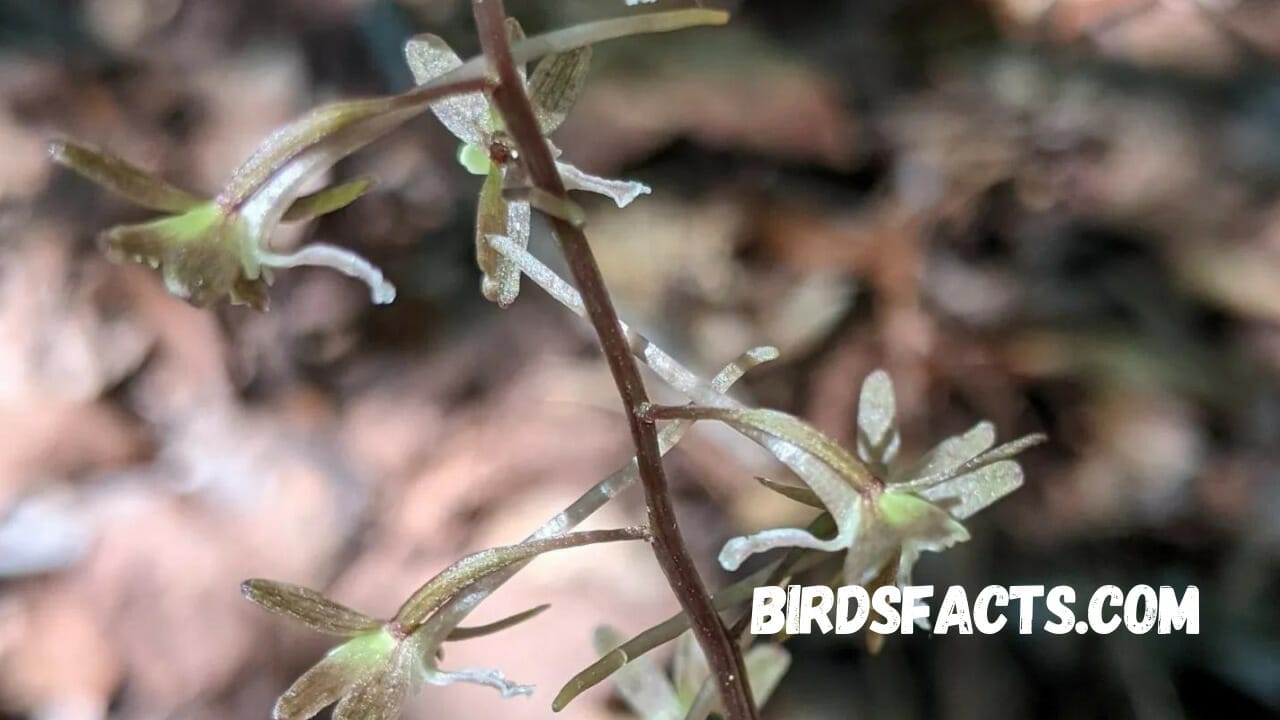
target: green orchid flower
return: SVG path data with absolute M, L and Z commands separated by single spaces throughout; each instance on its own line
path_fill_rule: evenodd
M 530 191 L 518 154 L 485 94 L 478 92 L 450 98 L 431 107 L 438 119 L 462 142 L 457 159 L 471 173 L 485 176 L 478 200 L 475 232 L 477 261 L 483 275 L 482 292 L 486 298 L 504 307 L 514 302 L 520 290 L 520 272 L 514 263 L 489 247 L 489 236 L 505 237 L 527 248 L 530 232 L 531 206 Z M 549 55 L 539 62 L 526 84 L 542 133 L 547 136 L 562 124 L 584 86 L 592 51 L 589 45 Z M 463 62 L 441 37 L 428 34 L 414 37 L 406 44 L 405 55 L 417 83 L 424 85 L 458 68 Z M 594 192 L 611 198 L 618 207 L 624 207 L 651 189 L 642 183 L 599 178 L 562 161 L 556 165 L 568 189 Z M 516 46 L 524 36 L 517 22 L 508 19 L 508 32 Z M 556 214 L 580 218 L 580 208 L 555 208 Z
M 691 633 L 685 632 L 676 641 L 672 673 L 670 679 L 652 657 L 645 655 L 633 659 L 611 676 L 614 686 L 638 720 L 704 720 L 717 709 L 718 700 L 705 657 Z M 755 706 L 763 707 L 789 668 L 791 659 L 787 649 L 775 644 L 758 644 L 743 654 Z M 624 637 L 612 628 L 602 627 L 596 631 L 594 643 L 597 653 L 608 654 L 623 644 Z
M 322 107 L 275 132 L 234 175 L 232 181 L 215 198 L 202 198 L 170 184 L 114 156 L 66 140 L 53 143 L 49 149 L 52 160 L 141 206 L 167 214 L 158 220 L 110 228 L 100 238 L 110 259 L 144 264 L 159 270 L 168 292 L 200 307 L 225 299 L 262 310 L 268 305 L 267 288 L 274 270 L 309 265 L 331 268 L 367 283 L 374 303 L 389 303 L 395 298 L 395 289 L 372 264 L 352 251 L 326 244 L 312 244 L 285 255 L 270 250 L 269 238 L 280 223 L 306 221 L 348 206 L 368 190 L 372 182 L 363 178 L 303 196 L 301 189 L 340 160 L 426 107 L 422 100 L 406 96 L 344 102 Z
M 897 585 L 910 585 L 913 566 L 922 552 L 940 552 L 970 537 L 961 522 L 1022 485 L 1023 472 L 1013 457 L 1046 438 L 1036 433 L 993 448 L 996 435 L 992 423 L 982 421 L 966 433 L 947 439 L 915 463 L 897 463 L 900 440 L 895 425 L 895 403 L 891 380 L 886 372 L 877 369 L 864 382 L 859 399 L 857 453 L 850 452 L 800 419 L 773 410 L 675 406 L 650 408 L 650 417 L 666 419 L 711 419 L 723 421 L 756 440 L 772 440 L 765 445 L 806 483 L 807 488 L 764 481 L 766 485 L 790 498 L 829 512 L 837 527 L 834 537 L 824 539 L 799 528 L 772 529 L 729 540 L 718 557 L 723 568 L 734 571 L 751 555 L 785 547 L 845 553 L 842 576 L 845 583 L 863 585 L 886 575 Z
M 508 681 L 497 669 L 441 670 L 438 665 L 441 644 L 494 633 L 530 619 L 546 608 L 537 607 L 483 627 L 449 629 L 437 616 L 438 609 L 485 577 L 530 560 L 545 552 L 608 542 L 647 539 L 649 534 L 642 528 L 580 532 L 481 551 L 465 557 L 431 579 L 409 598 L 389 621 L 380 621 L 329 599 L 314 590 L 258 578 L 244 582 L 241 590 L 247 599 L 272 612 L 289 617 L 321 633 L 348 638 L 299 678 L 278 700 L 272 713 L 275 720 L 307 720 L 335 702 L 335 720 L 393 719 L 399 717 L 407 701 L 422 684 L 442 685 L 463 682 L 493 687 L 505 697 L 530 694 L 533 688 Z

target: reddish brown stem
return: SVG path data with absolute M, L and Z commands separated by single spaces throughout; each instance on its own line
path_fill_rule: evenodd
M 660 452 L 654 423 L 640 418 L 637 410 L 649 400 L 631 350 L 593 254 L 581 228 L 551 216 L 550 223 L 572 273 L 618 389 L 636 449 L 639 475 L 644 489 L 655 556 L 681 606 L 691 620 L 691 627 L 716 680 L 726 720 L 756 720 L 757 716 L 740 650 L 723 624 L 692 561 L 677 523 Z M 520 154 L 533 185 L 556 198 L 568 197 L 550 150 L 542 134 L 510 50 L 505 27 L 506 14 L 501 0 L 472 0 L 481 45 L 497 81 L 491 98 Z

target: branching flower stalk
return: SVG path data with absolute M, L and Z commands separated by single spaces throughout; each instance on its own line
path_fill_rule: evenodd
M 639 408 L 648 401 L 647 393 L 592 251 L 580 226 L 561 217 L 549 216 L 550 224 L 571 269 L 619 392 L 635 446 L 640 479 L 644 488 L 655 556 L 681 606 L 692 619 L 693 631 L 706 656 L 719 691 L 726 720 L 749 720 L 758 717 L 751 695 L 742 654 L 716 611 L 683 540 L 676 518 L 662 462 L 656 425 L 639 417 Z M 501 0 L 473 0 L 472 5 L 482 48 L 497 82 L 490 95 L 522 159 L 532 185 L 555 200 L 567 201 L 566 189 L 530 102 L 507 37 L 506 14 Z

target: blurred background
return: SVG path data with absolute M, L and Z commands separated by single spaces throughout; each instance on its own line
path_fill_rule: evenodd
M 1045 430 L 1052 441 L 1026 455 L 1027 486 L 971 522 L 972 541 L 917 567 L 918 583 L 1074 585 L 1082 596 L 1104 583 L 1201 587 L 1201 636 L 892 637 L 878 658 L 866 655 L 860 638 L 808 637 L 792 643 L 795 665 L 767 710 L 770 718 L 1173 718 L 1280 716 L 1280 32 L 1277 0 L 742 0 L 731 26 L 600 45 L 588 89 L 555 140 L 580 167 L 649 182 L 655 190 L 622 213 L 588 196 L 590 237 L 624 316 L 689 365 L 710 374 L 750 344 L 778 344 L 784 357 L 741 383 L 740 397 L 801 415 L 839 439 L 852 439 L 858 384 L 877 365 L 894 375 L 908 454 L 988 417 L 1004 437 Z M 356 248 L 384 267 L 401 292 L 394 306 L 370 307 L 365 289 L 330 271 L 281 274 L 267 315 L 226 307 L 201 312 L 167 296 L 150 270 L 109 264 L 94 246 L 97 231 L 147 214 L 48 163 L 46 141 L 65 134 L 111 151 L 190 189 L 210 194 L 272 129 L 325 100 L 402 90 L 412 83 L 400 51 L 409 34 L 436 31 L 467 56 L 477 49 L 467 5 L 459 0 L 0 0 L 0 718 L 265 718 L 274 699 L 329 643 L 243 602 L 237 584 L 257 575 L 315 587 L 369 613 L 388 614 L 425 578 L 465 552 L 518 539 L 630 456 L 613 389 L 588 329 L 532 287 L 506 312 L 480 299 L 471 235 L 478 180 L 455 163 L 455 140 L 429 116 L 414 121 L 337 167 L 337 179 L 373 174 L 378 190 L 342 212 L 276 236 L 279 247 L 314 239 Z M 540 559 L 473 616 L 483 622 L 548 601 L 551 611 L 497 637 L 450 645 L 445 666 L 495 665 L 540 693 L 511 701 L 470 685 L 423 691 L 412 718 L 544 718 L 557 688 L 592 658 L 591 629 L 606 622 L 631 635 L 676 609 L 647 548 L 639 544 L 572 551 Z M 713 556 L 729 535 L 806 518 L 750 480 L 756 473 L 786 478 L 759 449 L 709 426 L 694 433 L 668 459 L 688 541 L 711 583 L 726 581 Z M 621 0 L 508 0 L 530 33 L 629 11 Z M 608 687 L 596 688 L 562 713 L 573 720 L 625 717 Z M 636 491 L 605 510 L 594 526 L 630 524 L 644 516 Z M 545 230 L 535 228 L 535 252 L 556 258 Z

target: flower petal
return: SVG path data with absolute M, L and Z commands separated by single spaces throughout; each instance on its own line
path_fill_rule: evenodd
M 673 662 L 672 675 L 676 693 L 681 705 L 687 707 L 693 700 L 710 674 L 708 663 L 692 632 L 686 632 L 677 639 Z
M 643 183 L 632 181 L 607 179 L 589 174 L 568 163 L 558 162 L 556 164 L 567 189 L 591 192 L 609 197 L 620 208 L 625 207 L 641 195 L 650 194 L 651 188 Z
M 895 425 L 896 406 L 892 382 L 887 372 L 878 368 L 866 377 L 862 385 L 858 409 L 858 424 L 859 432 L 857 446 L 858 454 L 864 461 L 877 466 L 882 472 L 894 458 L 901 443 Z
M 399 642 L 391 652 L 384 667 L 365 678 L 337 704 L 333 714 L 334 720 L 399 720 L 414 680 L 414 674 L 419 662 L 416 656 L 417 644 L 412 642 Z
M 450 632 L 447 639 L 453 641 L 465 640 L 484 636 L 499 632 L 534 618 L 549 608 L 550 604 L 543 604 L 515 614 L 489 624 L 472 627 L 459 627 Z
M 1016 461 L 1003 460 L 919 491 L 920 495 L 944 508 L 956 519 L 964 520 L 1023 485 L 1023 471 Z
M 393 284 L 386 280 L 381 270 L 364 258 L 349 250 L 326 244 L 315 243 L 303 247 L 291 254 L 281 255 L 263 251 L 257 254 L 257 258 L 263 267 L 278 268 L 291 268 L 305 266 L 327 267 L 363 282 L 370 288 L 371 300 L 374 304 L 388 304 L 394 301 L 397 292 Z
M 791 665 L 791 657 L 788 651 L 779 644 L 761 644 L 753 647 L 746 653 L 744 660 L 755 704 L 759 707 L 766 703 Z
M 325 707 L 337 701 L 354 687 L 370 678 L 373 674 L 384 670 L 389 655 L 397 645 L 391 636 L 380 630 L 353 639 L 333 649 L 318 663 L 300 677 L 278 700 L 273 711 L 274 720 L 305 720 L 312 717 Z
M 540 127 L 544 135 L 551 133 L 561 125 L 580 94 L 589 71 L 592 48 L 588 46 L 567 52 L 551 55 L 540 61 L 529 81 L 529 92 Z
M 323 189 L 314 193 L 300 197 L 288 208 L 283 217 L 284 222 L 299 222 L 308 221 L 320 216 L 337 211 L 353 203 L 367 192 L 373 186 L 373 180 L 367 177 Z
M 447 98 L 432 104 L 431 109 L 450 132 L 466 144 L 487 145 L 486 135 L 491 125 L 489 102 L 483 93 L 470 93 Z M 441 37 L 432 34 L 414 36 L 406 43 L 405 50 L 406 59 L 417 84 L 423 85 L 462 65 L 461 59 Z
M 981 421 L 964 434 L 950 437 L 940 443 L 911 467 L 902 469 L 894 475 L 893 482 L 907 481 L 913 478 L 940 475 L 952 472 L 963 463 L 977 456 L 991 447 L 995 440 L 995 429 L 993 424 L 987 421 Z
M 227 296 L 234 302 L 245 302 L 263 310 L 266 300 L 265 281 L 253 267 L 252 278 L 246 265 L 245 228 L 235 217 L 224 214 L 214 204 L 206 203 L 186 213 L 141 224 L 114 227 L 103 233 L 101 240 L 108 257 L 117 262 L 133 262 L 159 269 L 168 292 L 197 306 L 206 306 Z
M 304 587 L 262 579 L 250 579 L 241 584 L 241 591 L 245 598 L 271 612 L 292 618 L 319 632 L 339 636 L 353 636 L 381 628 L 381 622 L 329 599 L 318 592 Z
M 681 720 L 683 713 L 676 691 L 658 663 L 649 654 L 627 660 L 625 665 L 612 675 L 618 693 L 637 716 L 646 720 Z M 598 653 L 604 654 L 622 644 L 623 637 L 611 628 L 598 628 L 593 642 Z
M 547 552 L 602 543 L 646 539 L 649 533 L 643 528 L 621 528 L 622 529 L 573 532 L 549 538 L 527 541 L 514 545 L 492 548 L 474 553 L 459 560 L 429 580 L 402 605 L 395 617 L 395 621 L 410 634 L 424 623 L 442 603 L 482 578 L 515 564 L 529 560 Z
M 48 147 L 51 159 L 93 182 L 141 206 L 157 211 L 174 214 L 184 213 L 204 204 L 208 201 L 169 184 L 163 180 L 115 156 L 69 141 L 55 141 Z

